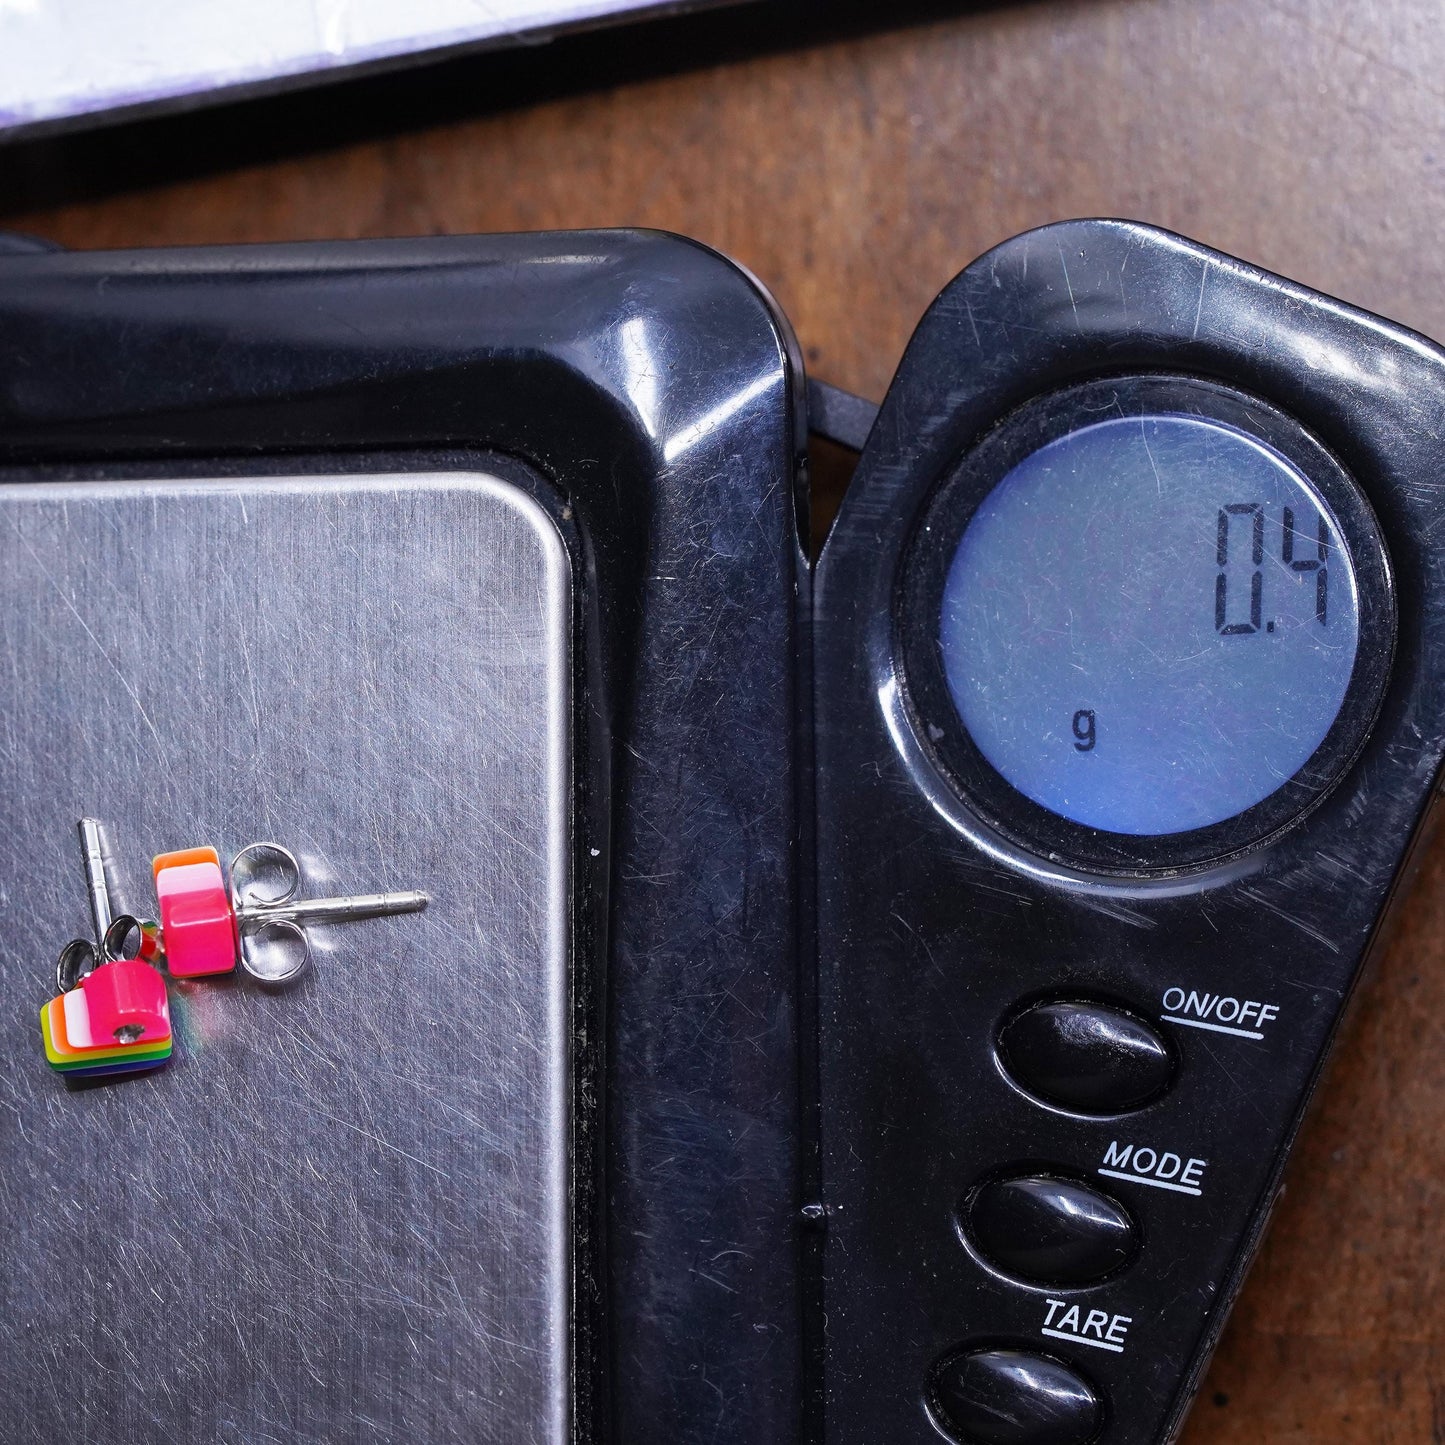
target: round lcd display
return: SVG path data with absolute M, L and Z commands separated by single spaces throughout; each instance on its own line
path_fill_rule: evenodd
M 985 758 L 1021 793 L 1061 816 L 1093 828 L 1135 835 L 1171 834 L 1207 826 L 1237 815 L 1272 794 L 1313 756 L 1339 713 L 1352 675 L 1359 633 L 1357 588 L 1351 559 L 1326 501 L 1297 467 L 1263 443 L 1223 423 L 1184 414 L 1103 420 L 1056 439 L 1021 460 L 986 497 L 964 532 L 944 587 L 939 639 L 947 680 L 964 724 Z
M 936 502 L 921 533 L 910 612 L 927 634 L 905 650 L 928 665 L 908 668 L 910 691 L 945 765 L 1005 831 L 1048 836 L 1050 850 L 1129 867 L 1176 866 L 1244 847 L 1305 810 L 1326 791 L 1363 742 L 1382 691 L 1393 633 L 1387 565 L 1368 506 L 1334 460 L 1289 420 L 1210 383 L 1141 377 L 1121 385 L 1091 383 L 1004 426 L 967 459 Z

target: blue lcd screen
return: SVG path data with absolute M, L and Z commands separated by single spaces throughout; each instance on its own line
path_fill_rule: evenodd
M 975 746 L 1013 787 L 1046 809 L 1088 827 L 1137 836 L 1166 836 L 1224 822 L 1268 798 L 1312 757 L 1339 714 L 1352 674 L 1360 629 L 1355 573 L 1335 517 L 1318 491 L 1294 464 L 1264 443 L 1223 422 L 1178 413 L 1112 418 L 1074 430 L 1024 457 L 988 494 L 966 527 L 945 581 L 940 627 L 941 652 L 949 690 Z

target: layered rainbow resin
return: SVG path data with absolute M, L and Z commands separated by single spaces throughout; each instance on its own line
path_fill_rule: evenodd
M 166 1063 L 172 1055 L 173 1041 L 165 981 L 150 964 L 137 960 L 119 960 L 98 966 L 79 986 L 49 1001 L 41 1011 L 40 1022 L 47 1060 L 53 1069 L 69 1078 L 121 1075 L 152 1069 Z M 141 1030 L 132 1042 L 120 1042 L 128 1030 Z

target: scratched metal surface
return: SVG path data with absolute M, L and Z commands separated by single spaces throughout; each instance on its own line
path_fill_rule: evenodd
M 537 504 L 501 480 L 460 475 L 0 486 L 0 1007 L 8 1066 L 0 1072 L 1 1388 L 6 1442 L 559 1442 L 569 1437 L 568 673 L 571 583 L 563 543 Z M 317 930 L 318 963 L 296 987 L 271 993 L 243 978 L 171 984 L 178 1057 L 154 1075 L 71 1090 L 45 1066 L 37 1023 L 60 943 L 89 930 L 74 825 L 84 811 L 107 821 L 118 905 L 150 909 L 149 860 L 154 851 L 205 842 L 228 854 L 253 839 L 277 838 L 299 853 L 311 893 L 416 886 L 433 895 L 427 913 Z

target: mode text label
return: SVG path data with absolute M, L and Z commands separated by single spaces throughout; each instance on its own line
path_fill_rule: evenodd
M 1197 1197 L 1202 1195 L 1202 1181 L 1209 1162 L 1204 1158 L 1184 1156 L 1176 1152 L 1117 1140 L 1110 1143 L 1097 1172 L 1102 1175 Z

